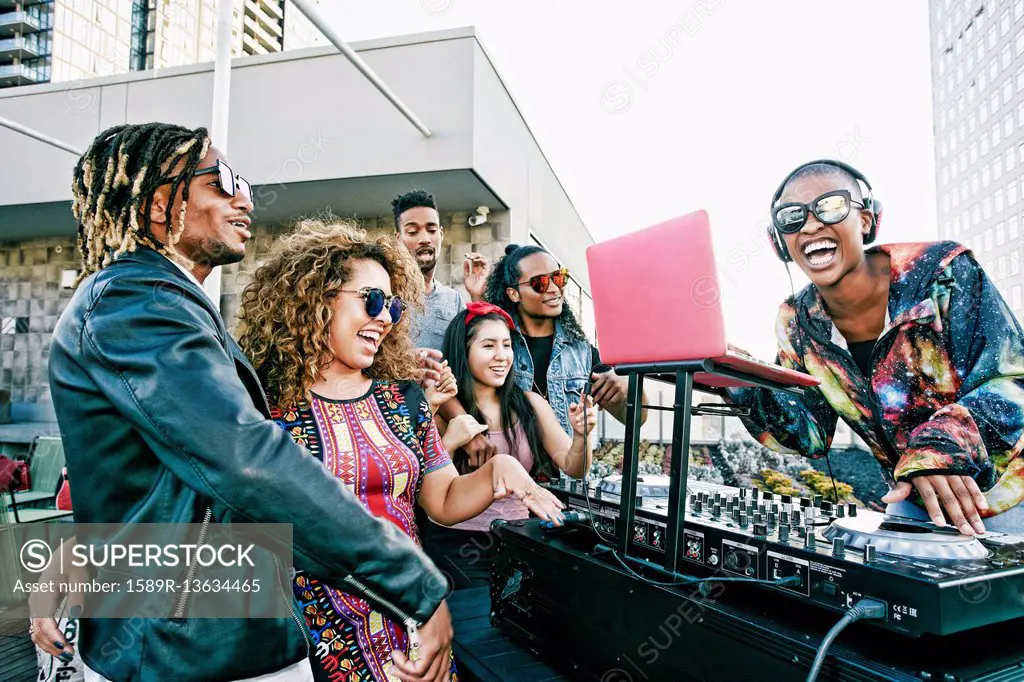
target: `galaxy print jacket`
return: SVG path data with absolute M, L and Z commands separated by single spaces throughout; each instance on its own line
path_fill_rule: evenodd
M 990 515 L 1001 513 L 1024 501 L 1024 372 L 1024 334 L 1018 321 L 968 249 L 954 242 L 880 245 L 867 252 L 885 251 L 892 261 L 886 325 L 870 357 L 873 371 L 869 380 L 858 368 L 833 323 L 816 288 L 811 284 L 782 304 L 777 320 L 778 364 L 819 377 L 821 384 L 799 396 L 763 389 L 730 389 L 728 400 L 751 408 L 751 416 L 742 420 L 750 433 L 766 447 L 820 458 L 828 452 L 839 416 L 866 442 L 883 466 L 897 481 L 930 474 L 970 474 L 987 496 Z

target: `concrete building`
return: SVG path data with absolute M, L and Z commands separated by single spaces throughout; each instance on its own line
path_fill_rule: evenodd
M 84 79 L 136 71 L 159 69 L 213 61 L 215 57 L 216 25 L 216 0 L 90 0 L 74 2 L 70 0 L 0 0 L 0 87 L 7 87 Z M 289 0 L 234 0 L 233 56 L 265 54 L 290 49 L 326 44 L 325 40 Z
M 224 268 L 220 302 L 226 320 L 233 323 L 246 273 L 252 270 L 271 240 L 297 217 L 329 209 L 341 216 L 354 216 L 365 228 L 394 231 L 389 202 L 397 193 L 419 186 L 435 193 L 440 204 L 447 234 L 437 276 L 458 286 L 463 254 L 474 249 L 496 259 L 508 242 L 543 242 L 574 274 L 568 295 L 586 327 L 593 328 L 584 248 L 592 239 L 472 28 L 355 43 L 354 49 L 429 127 L 433 135 L 424 138 L 333 46 L 237 59 L 233 64 L 228 154 L 234 168 L 253 183 L 257 207 L 249 257 L 240 265 Z M 75 156 L 0 127 L 0 144 L 5 160 L 0 169 L 0 390 L 10 390 L 12 402 L 43 403 L 48 401 L 46 360 L 52 329 L 72 292 L 62 287 L 76 265 L 76 228 L 70 210 L 70 182 Z M 105 127 L 128 122 L 167 120 L 190 126 L 211 125 L 211 63 L 148 73 L 129 73 L 85 84 L 95 105 L 81 111 L 65 106 L 65 91 L 58 83 L 0 90 L 0 114 L 83 149 Z M 471 228 L 466 220 L 480 205 L 490 209 L 487 223 Z
M 1024 208 L 1024 0 L 931 0 L 929 5 L 931 45 L 937 196 L 939 238 L 956 240 L 971 247 L 980 262 L 997 283 L 1008 304 L 1020 318 L 1024 310 L 1024 248 L 1021 237 Z

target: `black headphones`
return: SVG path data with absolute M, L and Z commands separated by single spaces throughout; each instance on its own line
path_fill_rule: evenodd
M 866 246 L 875 241 L 882 215 L 882 207 L 881 202 L 873 197 L 873 191 L 870 183 L 862 173 L 851 166 L 841 161 L 829 159 L 818 159 L 802 164 L 789 173 L 774 193 L 771 204 L 772 212 L 781 197 L 786 186 L 793 176 L 809 166 L 820 164 L 834 167 L 848 173 L 865 186 L 867 194 L 863 201 L 863 209 L 871 212 L 872 218 L 870 229 L 863 242 Z M 786 245 L 784 236 L 776 229 L 773 216 L 767 228 L 769 242 L 778 258 L 787 263 L 793 260 Z

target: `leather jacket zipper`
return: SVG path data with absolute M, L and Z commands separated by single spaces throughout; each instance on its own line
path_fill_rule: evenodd
M 202 546 L 208 533 L 208 529 L 212 515 L 212 510 L 208 507 L 205 513 L 197 541 L 197 551 L 190 564 L 186 575 L 185 590 L 183 590 L 173 617 L 175 619 L 183 619 L 188 600 L 190 584 L 196 573 L 198 558 L 198 547 Z
M 390 601 L 381 597 L 380 595 L 357 580 L 350 575 L 345 577 L 344 582 L 350 584 L 362 593 L 399 616 L 409 635 L 411 647 L 417 641 L 416 636 L 418 629 L 418 624 L 414 618 L 403 611 L 396 606 Z
M 311 653 L 311 644 L 307 632 L 306 626 L 300 621 L 293 608 L 294 601 L 287 593 L 281 581 L 281 570 L 276 555 L 272 554 L 275 565 L 275 574 L 281 594 L 286 606 L 288 607 L 291 618 L 296 624 L 301 632 L 306 645 L 307 653 L 307 658 Z

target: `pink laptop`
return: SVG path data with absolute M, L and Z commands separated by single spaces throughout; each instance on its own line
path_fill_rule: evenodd
M 610 365 L 667 363 L 712 358 L 716 364 L 786 385 L 815 386 L 820 381 L 809 375 L 729 351 L 708 214 L 704 211 L 698 211 L 610 240 L 589 246 L 586 251 L 601 360 Z M 714 387 L 749 385 L 741 380 L 698 373 L 695 382 Z

